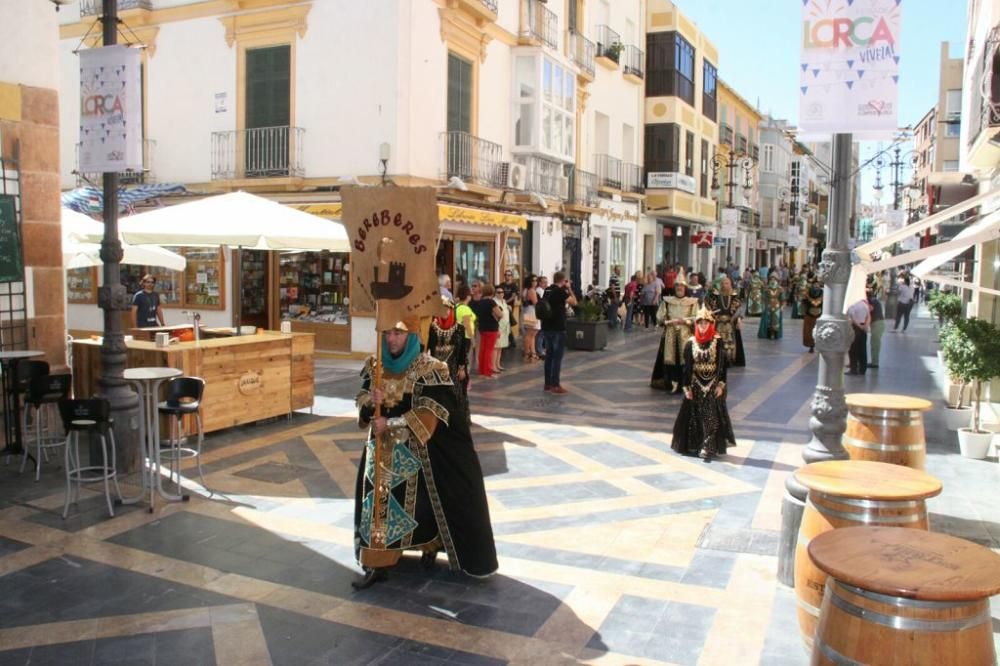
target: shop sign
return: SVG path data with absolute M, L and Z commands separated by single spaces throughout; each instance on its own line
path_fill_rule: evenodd
M 376 328 L 381 331 L 389 330 L 398 322 L 414 318 L 436 316 L 442 308 L 435 266 L 435 247 L 438 239 L 439 223 L 435 189 L 431 187 L 347 187 L 342 189 L 343 214 L 342 219 L 351 241 L 351 309 L 357 312 L 377 312 Z
M 693 244 L 700 248 L 711 248 L 713 245 L 713 232 L 709 231 L 699 231 L 691 235 L 691 244 Z
M 662 231 L 663 238 L 664 237 L 670 238 L 674 236 L 674 231 L 672 227 L 667 226 L 663 226 Z
M 121 45 L 80 50 L 80 80 L 79 171 L 85 173 L 118 172 L 128 170 L 142 170 L 142 120 L 140 50 Z
M 647 188 L 652 189 L 675 189 L 684 191 L 692 194 L 696 194 L 696 182 L 694 178 L 685 174 L 674 172 L 649 172 L 647 176 Z
M 816 134 L 851 133 L 866 139 L 888 139 L 897 132 L 898 90 L 900 52 L 901 0 L 852 0 L 846 3 L 828 3 L 804 2 L 802 9 L 802 42 L 800 64 L 800 103 L 799 126 L 803 132 Z
M 756 242 L 756 250 L 763 251 L 768 249 L 768 241 L 765 239 L 758 239 Z
M 241 394 L 246 395 L 253 395 L 260 391 L 262 383 L 262 374 L 254 370 L 247 370 L 238 378 L 238 389 Z

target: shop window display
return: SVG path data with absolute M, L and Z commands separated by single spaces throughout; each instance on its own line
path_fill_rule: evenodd
M 281 255 L 279 273 L 279 304 L 282 319 L 343 324 L 349 323 L 349 255 L 345 253 L 322 252 L 304 252 Z

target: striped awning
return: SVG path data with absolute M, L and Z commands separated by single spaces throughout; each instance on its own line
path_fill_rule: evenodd
M 460 223 L 465 223 L 513 229 L 525 229 L 528 223 L 524 216 L 510 213 L 448 204 L 438 204 L 439 220 Z M 340 220 L 342 213 L 342 205 L 339 201 L 329 203 L 305 204 L 292 204 L 293 208 L 318 216 L 333 219 Z

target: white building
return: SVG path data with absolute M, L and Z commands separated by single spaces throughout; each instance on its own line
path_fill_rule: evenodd
M 345 181 L 381 182 L 384 155 L 385 177 L 399 185 L 437 185 L 444 231 L 438 252 L 438 270 L 464 282 L 479 277 L 499 282 L 507 268 L 516 276 L 565 270 L 580 288 L 595 281 L 605 286 L 615 265 L 624 276 L 653 261 L 655 222 L 642 219 L 645 0 L 546 2 L 538 0 L 383 0 L 361 3 L 326 0 L 256 0 L 252 3 L 208 3 L 185 0 L 119 0 L 122 34 L 143 45 L 145 172 L 129 176 L 148 181 L 181 183 L 194 192 L 250 191 L 335 219 L 339 218 L 339 188 Z M 318 349 L 366 351 L 375 344 L 370 319 L 354 311 L 348 321 L 349 281 L 337 279 L 347 258 L 243 256 L 264 277 L 234 288 L 233 254 L 220 250 L 217 260 L 197 254 L 196 271 L 218 277 L 209 295 L 199 292 L 193 276 L 166 276 L 159 284 L 178 285 L 168 301 L 168 320 L 179 321 L 182 310 L 201 310 L 206 324 L 236 324 L 232 299 L 253 300 L 263 311 L 254 323 L 271 327 L 290 316 L 301 330 L 316 330 Z M 81 0 L 61 11 L 61 93 L 69 100 L 79 95 L 78 48 L 98 45 L 100 0 Z M 62 187 L 76 187 L 77 104 L 60 105 Z M 80 300 L 68 307 L 71 330 L 100 330 L 100 311 L 84 298 L 93 280 L 77 275 Z

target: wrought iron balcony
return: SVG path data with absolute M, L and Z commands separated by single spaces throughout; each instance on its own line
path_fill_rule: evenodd
M 740 154 L 747 154 L 748 145 L 748 141 L 746 137 L 741 134 L 737 134 L 736 144 L 737 152 Z
M 127 170 L 118 173 L 120 185 L 128 185 L 150 183 L 154 182 L 152 166 L 154 150 L 157 142 L 149 139 L 143 139 L 143 168 L 139 170 Z M 89 185 L 101 187 L 103 173 L 84 173 L 80 171 L 80 151 L 81 145 L 79 141 L 75 146 L 75 158 L 76 168 L 73 173 L 76 177 L 77 188 Z
M 594 43 L 579 33 L 571 32 L 568 35 L 568 44 L 569 54 L 573 61 L 580 69 L 582 74 L 586 75 L 593 78 L 595 74 L 595 59 L 596 47 Z
M 446 180 L 456 176 L 463 181 L 488 187 L 501 188 L 505 187 L 504 174 L 501 168 L 502 154 L 502 145 L 485 140 L 462 131 L 448 131 L 441 133 L 443 152 L 443 164 L 442 175 Z
M 598 189 L 598 178 L 596 174 L 584 171 L 574 167 L 570 171 L 569 179 L 570 185 L 569 189 L 570 195 L 569 203 L 592 208 L 597 208 L 599 204 Z
M 80 0 L 80 13 L 81 17 L 94 16 L 98 16 L 102 14 L 103 8 L 103 0 Z M 152 0 L 118 0 L 118 12 L 134 9 L 141 9 L 152 10 Z
M 598 154 L 595 157 L 599 187 L 606 187 L 620 190 L 622 187 L 622 160 L 605 154 Z
M 569 180 L 564 174 L 564 166 L 559 162 L 536 155 L 521 155 L 516 158 L 518 162 L 526 167 L 526 185 L 525 190 L 530 193 L 537 193 L 546 198 L 564 200 L 569 198 Z
M 553 49 L 558 49 L 558 20 L 556 14 L 547 8 L 541 0 L 521 0 L 521 13 L 522 17 L 519 37 L 530 42 L 541 43 L 546 45 Z
M 626 75 L 632 75 L 639 78 L 644 78 L 645 68 L 645 57 L 644 52 L 634 45 L 626 45 L 624 48 L 622 61 L 623 67 L 623 73 Z
M 641 194 L 645 189 L 643 185 L 643 168 L 641 165 L 629 163 L 622 163 L 622 190 L 626 192 Z
M 213 132 L 211 136 L 212 180 L 229 180 L 247 178 L 289 177 L 304 177 L 302 151 L 304 128 L 276 125 L 272 127 Z
M 616 32 L 606 25 L 599 25 L 597 28 L 597 35 L 596 56 L 608 58 L 614 62 L 619 64 L 623 47 L 620 34 Z
M 720 143 L 732 147 L 733 145 L 733 139 L 734 133 L 732 127 L 725 123 L 721 123 L 719 127 Z

